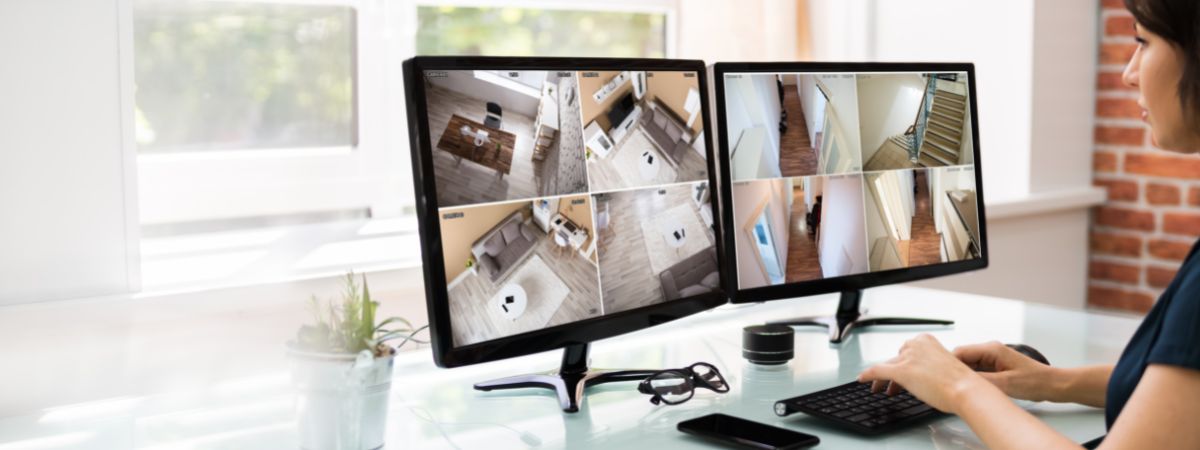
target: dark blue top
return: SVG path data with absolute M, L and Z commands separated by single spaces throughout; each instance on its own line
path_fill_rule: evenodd
M 1147 315 L 1127 345 L 1112 373 L 1106 392 L 1106 426 L 1110 428 L 1131 396 L 1149 364 L 1168 365 L 1200 370 L 1200 257 L 1197 253 L 1200 242 L 1196 242 L 1174 279 Z

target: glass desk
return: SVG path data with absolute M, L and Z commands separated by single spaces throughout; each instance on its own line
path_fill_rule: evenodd
M 1132 316 L 1063 309 L 989 297 L 909 287 L 890 287 L 867 290 L 863 302 L 875 314 L 953 319 L 954 327 L 893 327 L 857 332 L 839 347 L 830 347 L 825 330 L 797 328 L 795 360 L 775 368 L 759 368 L 743 361 L 740 352 L 741 327 L 787 317 L 833 313 L 838 298 L 829 295 L 752 305 L 729 305 L 655 328 L 592 343 L 592 368 L 678 368 L 701 360 L 716 365 L 730 382 L 731 391 L 723 395 L 700 389 L 691 401 L 678 406 L 654 406 L 628 382 L 590 388 L 579 413 L 563 414 L 549 390 L 476 392 L 471 383 L 503 376 L 557 368 L 561 354 L 554 352 L 449 370 L 435 368 L 427 351 L 402 353 L 397 359 L 390 400 L 386 449 L 529 448 L 549 449 L 721 448 L 675 430 L 676 423 L 716 411 L 820 436 L 822 448 L 984 448 L 962 421 L 950 416 L 890 435 L 868 438 L 841 431 L 802 414 L 779 418 L 771 411 L 775 401 L 852 380 L 867 365 L 891 358 L 906 339 L 929 331 L 948 347 L 991 340 L 1033 345 L 1058 367 L 1114 362 L 1141 319 Z M 122 398 L 46 410 L 35 414 L 0 419 L 0 450 L 48 448 L 297 448 L 292 395 L 286 366 L 259 377 L 232 379 L 203 388 L 145 397 Z M 1104 433 L 1103 411 L 1077 405 L 1018 403 L 1078 443 L 1097 437 Z

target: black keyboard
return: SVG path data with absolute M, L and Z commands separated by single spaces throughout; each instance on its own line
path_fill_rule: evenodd
M 786 416 L 798 412 L 821 418 L 863 434 L 878 434 L 902 428 L 924 419 L 942 415 L 943 413 L 917 399 L 906 391 L 890 397 L 883 393 L 871 393 L 870 383 L 860 383 L 856 381 L 813 393 L 778 401 L 775 405 L 775 413 L 780 416 Z

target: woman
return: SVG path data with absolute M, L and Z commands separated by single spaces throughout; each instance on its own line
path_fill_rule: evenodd
M 1070 368 L 1044 366 L 998 343 L 965 346 L 949 352 L 933 338 L 925 334 L 907 342 L 894 359 L 867 369 L 859 377 L 859 381 L 873 381 L 875 390 L 896 391 L 902 386 L 937 409 L 959 415 L 989 447 L 997 449 L 1022 449 L 1079 448 L 1076 444 L 1012 403 L 1006 396 L 1037 401 L 1072 402 L 1105 408 L 1108 432 L 1099 449 L 1200 449 L 1200 254 L 1198 241 L 1174 279 L 1138 328 L 1116 365 Z M 1124 0 L 1135 19 L 1138 47 L 1123 74 L 1124 83 L 1139 88 L 1139 102 L 1156 147 L 1182 153 L 1200 152 L 1200 3 L 1196 0 Z

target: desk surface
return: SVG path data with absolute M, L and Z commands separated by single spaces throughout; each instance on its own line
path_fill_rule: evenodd
M 821 448 L 983 448 L 963 422 L 952 416 L 880 438 L 862 438 L 827 426 L 801 414 L 780 418 L 771 413 L 774 401 L 851 380 L 862 368 L 893 356 L 903 341 L 920 332 L 930 332 L 948 346 L 991 340 L 1027 343 L 1041 350 L 1056 366 L 1114 362 L 1140 320 L 1134 317 L 1068 310 L 987 297 L 906 287 L 891 287 L 868 290 L 863 301 L 875 314 L 949 318 L 958 321 L 954 328 L 890 328 L 860 333 L 838 348 L 830 348 L 823 330 L 797 331 L 795 360 L 780 368 L 766 371 L 744 362 L 740 355 L 740 327 L 786 317 L 833 313 L 837 298 L 831 295 L 753 305 L 728 306 L 655 328 L 595 343 L 592 347 L 592 366 L 607 368 L 676 368 L 701 360 L 717 365 L 731 384 L 731 392 L 722 395 L 700 390 L 692 400 L 679 406 L 654 406 L 628 382 L 591 388 L 579 414 L 562 414 L 550 392 L 536 390 L 481 393 L 470 388 L 474 381 L 556 368 L 560 354 L 548 353 L 450 370 L 436 369 L 426 352 L 406 352 L 397 358 L 388 420 L 387 449 L 530 448 L 519 435 L 535 436 L 540 448 L 718 448 L 674 430 L 677 422 L 715 411 L 818 435 L 822 440 Z M 44 411 L 38 414 L 0 419 L 0 448 L 297 448 L 291 392 L 286 367 L 273 374 L 249 379 L 234 379 L 202 389 L 99 402 Z M 1080 405 L 1021 404 L 1075 441 L 1084 441 L 1103 434 L 1103 412 Z

